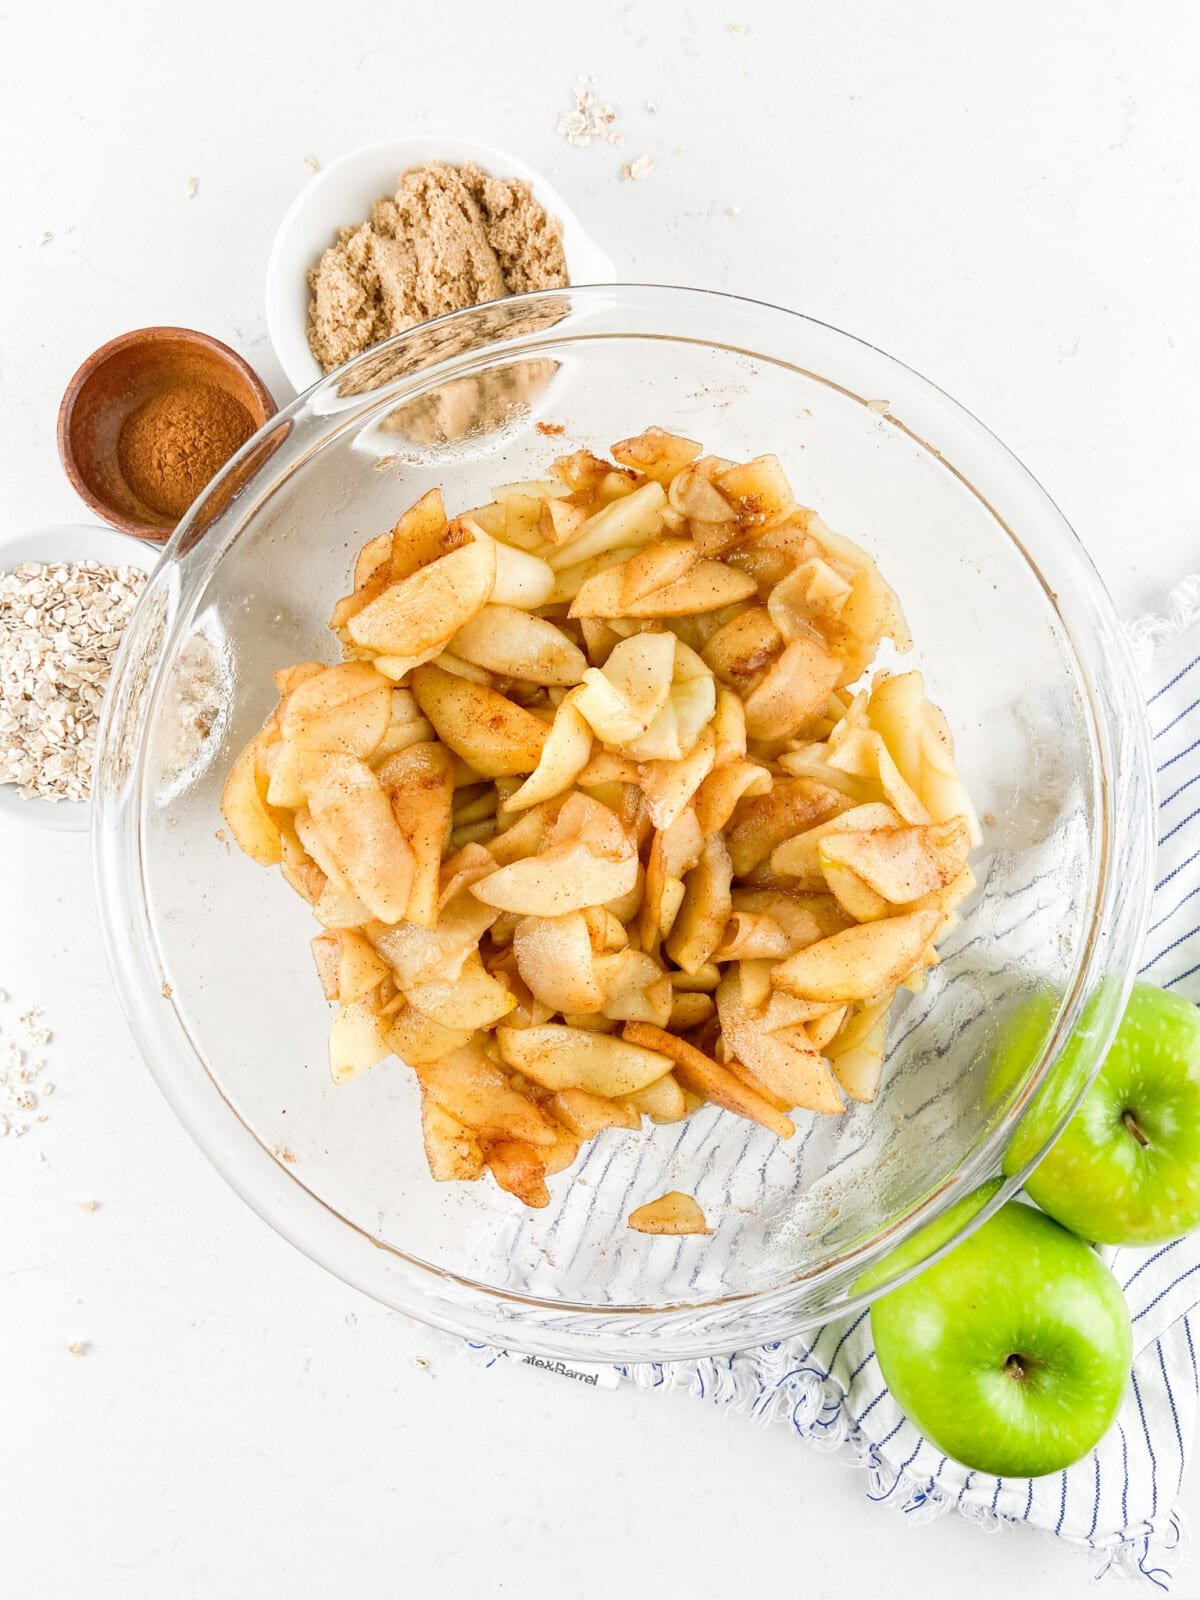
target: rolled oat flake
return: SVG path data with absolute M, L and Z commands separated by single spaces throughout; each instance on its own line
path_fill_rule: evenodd
M 0 783 L 16 785 L 22 798 L 81 801 L 89 798 L 96 734 L 103 695 L 119 643 L 145 581 L 145 574 L 133 567 L 83 563 L 26 563 L 0 575 Z

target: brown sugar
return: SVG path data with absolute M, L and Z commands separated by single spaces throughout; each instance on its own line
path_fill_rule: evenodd
M 377 198 L 365 223 L 341 229 L 337 240 L 307 274 L 312 295 L 308 335 L 312 352 L 326 372 L 383 339 L 451 311 L 525 291 L 563 286 L 568 282 L 560 222 L 548 216 L 523 180 L 493 178 L 474 165 L 431 164 L 402 173 L 395 195 Z
M 255 431 L 255 421 L 242 403 L 215 384 L 187 380 L 157 392 L 131 413 L 122 426 L 117 445 L 118 464 L 130 491 L 153 513 L 178 520 L 214 476 Z

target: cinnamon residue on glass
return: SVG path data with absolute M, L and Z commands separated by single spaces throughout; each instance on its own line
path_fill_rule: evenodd
M 119 434 L 117 453 L 119 467 L 129 489 L 150 511 L 177 521 L 214 476 L 255 431 L 255 420 L 241 402 L 216 384 L 186 380 L 152 395 L 126 419 Z
M 435 163 L 401 173 L 395 194 L 378 197 L 365 222 L 340 229 L 337 239 L 307 273 L 311 295 L 308 337 L 313 354 L 326 372 L 398 332 L 449 312 L 516 293 L 565 286 L 568 281 L 560 221 L 549 216 L 522 180 L 494 178 L 469 162 L 460 168 Z

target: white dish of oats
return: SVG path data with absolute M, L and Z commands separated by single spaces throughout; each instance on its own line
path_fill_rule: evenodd
M 89 827 L 91 771 L 98 720 L 113 661 L 140 592 L 160 553 L 138 539 L 101 526 L 55 526 L 0 539 L 0 815 L 58 831 L 84 831 Z

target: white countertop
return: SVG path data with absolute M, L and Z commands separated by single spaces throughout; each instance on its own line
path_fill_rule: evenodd
M 65 380 L 95 344 L 134 325 L 181 321 L 232 341 L 288 399 L 265 338 L 261 283 L 273 227 L 317 159 L 403 132 L 458 131 L 503 143 L 549 175 L 625 276 L 736 290 L 796 307 L 863 335 L 932 377 L 989 423 L 1038 475 L 1083 537 L 1125 615 L 1156 603 L 1172 579 L 1200 565 L 1195 381 L 1200 353 L 1200 148 L 1192 7 L 1172 0 L 1148 27 L 1137 9 L 1066 0 L 968 8 L 950 0 L 739 0 L 724 7 L 653 0 L 610 6 L 408 6 L 210 1 L 192 17 L 164 4 L 88 5 L 75 0 L 0 16 L 0 60 L 17 69 L 0 102 L 7 179 L 0 217 L 0 272 L 7 308 L 0 374 L 0 511 L 10 527 L 86 520 L 56 461 L 53 418 Z M 0 1023 L 35 1005 L 50 1028 L 48 1121 L 0 1144 L 4 1493 L 0 1588 L 16 1600 L 315 1600 L 319 1597 L 653 1595 L 690 1600 L 741 1593 L 947 1597 L 1091 1593 L 1084 1560 L 1014 1529 L 992 1537 L 952 1517 L 923 1528 L 865 1502 L 865 1477 L 812 1452 L 782 1428 L 762 1430 L 683 1397 L 585 1389 L 513 1364 L 487 1373 L 463 1361 L 445 1338 L 389 1314 L 325 1274 L 272 1234 L 217 1179 L 169 1113 L 136 1054 L 108 986 L 92 903 L 87 839 L 6 828 L 0 835 Z M 583 72 L 619 110 L 626 146 L 568 147 L 554 128 Z M 618 183 L 618 166 L 647 151 L 657 164 L 642 183 Z M 1200 1510 L 1195 1472 L 1184 1505 Z

